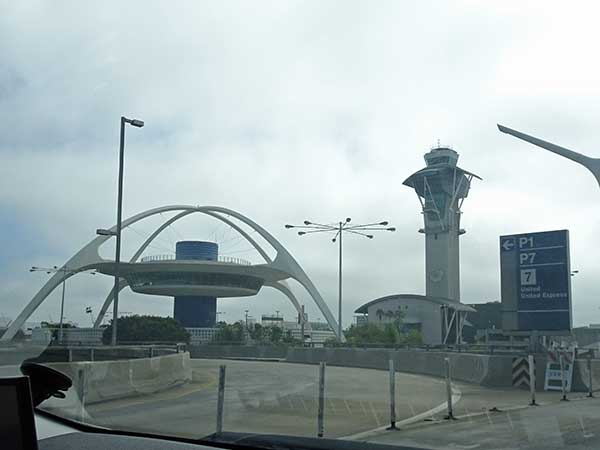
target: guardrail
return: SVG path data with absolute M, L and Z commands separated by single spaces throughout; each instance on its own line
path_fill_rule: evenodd
M 160 254 L 158 255 L 150 255 L 142 257 L 139 261 L 144 263 L 149 262 L 174 261 L 177 257 L 173 254 Z M 251 262 L 241 258 L 236 257 L 224 256 L 218 256 L 217 262 L 228 264 L 245 265 L 251 265 Z M 188 261 L 199 261 L 191 259 L 193 260 L 187 260 Z M 186 260 L 177 260 L 180 261 L 186 261 Z
M 428 352 L 445 352 L 468 353 L 491 355 L 497 354 L 518 355 L 531 353 L 529 348 L 518 343 L 513 345 L 500 343 L 492 345 L 486 344 L 457 344 L 423 345 L 403 344 L 371 343 L 339 343 L 334 341 L 322 342 L 284 342 L 248 341 L 240 340 L 242 341 L 213 341 L 200 344 L 201 345 L 257 346 L 290 347 L 319 348 L 360 349 L 369 349 L 408 350 Z M 538 351 L 538 353 L 545 353 L 545 349 Z
M 183 343 L 171 344 L 155 344 L 141 345 L 138 343 L 134 345 L 128 345 L 123 344 L 116 346 L 91 346 L 79 345 L 59 346 L 53 345 L 48 347 L 38 356 L 29 360 L 40 363 L 53 362 L 99 361 L 105 361 L 129 359 L 138 359 L 175 354 L 187 351 L 187 344 Z

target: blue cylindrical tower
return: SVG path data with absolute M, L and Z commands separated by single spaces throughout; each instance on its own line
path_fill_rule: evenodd
M 216 297 L 208 296 L 177 296 L 174 300 L 174 318 L 184 327 L 214 327 L 216 323 Z M 218 261 L 218 244 L 213 242 L 201 241 L 181 241 L 176 243 L 176 260 L 193 260 Z

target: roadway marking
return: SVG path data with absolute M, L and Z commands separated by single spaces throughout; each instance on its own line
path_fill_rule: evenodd
M 343 399 L 344 403 L 349 415 L 352 415 L 351 410 L 346 400 L 347 399 Z
M 333 399 L 327 399 L 329 400 L 330 408 L 331 409 L 333 414 L 337 414 L 337 409 L 336 409 L 334 404 L 332 400 Z
M 101 412 L 125 408 L 131 406 L 152 403 L 159 401 L 164 401 L 175 400 L 207 389 L 212 386 L 216 386 L 216 379 L 195 389 L 187 389 L 183 392 L 175 395 L 165 396 L 160 396 L 159 393 L 151 394 L 153 397 L 145 400 L 129 401 L 124 400 L 125 403 L 110 406 L 110 403 L 114 401 L 122 401 L 118 399 L 90 405 L 86 405 L 86 409 L 89 408 L 95 411 Z
M 367 415 L 367 412 L 361 400 L 359 400 L 359 403 L 362 409 L 363 413 L 363 415 Z
M 579 422 L 581 426 L 582 432 L 584 438 L 590 438 L 594 436 L 594 434 L 592 433 L 586 433 L 585 427 L 584 426 L 583 417 L 581 416 L 579 416 Z
M 308 411 L 306 404 L 302 396 L 299 397 L 302 405 L 305 411 Z
M 374 417 L 378 427 L 380 427 L 380 422 L 378 417 L 374 409 L 373 405 L 371 401 L 367 402 L 369 403 L 371 411 Z
M 412 424 L 426 419 L 446 409 L 447 407 L 447 402 L 444 402 L 439 405 L 429 410 L 412 417 L 396 422 L 396 426 L 399 427 Z M 353 440 L 360 440 L 383 431 L 386 431 L 387 425 L 351 435 L 341 437 L 338 439 Z M 453 404 L 459 403 L 462 393 L 457 387 L 452 387 L 452 400 Z

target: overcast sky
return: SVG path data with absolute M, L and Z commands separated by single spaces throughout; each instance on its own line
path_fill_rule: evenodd
M 355 223 L 389 219 L 398 232 L 378 234 L 372 241 L 354 235 L 345 239 L 345 326 L 351 322 L 353 310 L 368 300 L 394 293 L 424 293 L 424 236 L 416 232 L 423 225 L 416 194 L 401 182 L 424 165 L 423 156 L 438 140 L 460 152 L 459 166 L 480 175 L 463 206 L 461 249 L 461 301 L 475 303 L 500 299 L 498 235 L 557 229 L 570 229 L 572 268 L 581 271 L 573 280 L 574 324 L 600 323 L 600 207 L 600 188 L 583 167 L 497 131 L 496 122 L 588 154 L 600 157 L 598 129 L 600 114 L 600 79 L 598 11 L 595 2 L 362 1 L 188 2 L 45 2 L 0 0 L 0 314 L 14 318 L 47 279 L 46 273 L 28 273 L 28 267 L 61 265 L 94 236 L 94 229 L 115 223 L 119 119 L 121 115 L 146 120 L 144 129 L 127 129 L 124 217 L 165 204 L 221 205 L 237 210 L 264 226 L 288 248 L 319 288 L 332 310 L 337 311 L 337 247 L 324 235 L 300 237 L 282 226 L 307 219 L 329 223 L 350 216 Z M 217 240 L 222 254 L 260 261 L 247 245 L 213 220 L 193 215 L 167 230 L 146 254 L 168 253 L 181 238 Z M 86 305 L 97 311 L 112 283 L 108 277 L 80 275 L 67 282 L 67 319 L 87 325 Z M 222 299 L 218 307 L 228 322 L 242 318 L 245 308 L 255 317 L 278 310 L 292 320 L 293 308 L 282 295 L 265 287 L 256 298 Z M 172 315 L 172 299 L 139 295 L 126 291 L 120 306 L 124 312 Z M 123 233 L 125 258 L 159 222 L 150 220 Z M 33 320 L 59 320 L 59 289 L 34 313 Z M 294 287 L 313 321 L 320 317 L 306 293 Z M 113 250 L 108 244 L 102 254 L 109 258 Z

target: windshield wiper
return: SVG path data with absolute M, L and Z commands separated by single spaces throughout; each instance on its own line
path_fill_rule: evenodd
M 257 448 L 267 450 L 328 450 L 332 449 L 339 450 L 390 450 L 394 449 L 403 450 L 423 450 L 423 448 L 390 445 L 371 443 L 363 441 L 352 441 L 337 439 L 305 437 L 284 435 L 248 433 L 230 432 L 222 432 L 209 435 L 201 439 L 201 442 L 208 445 L 213 444 L 225 448 L 229 448 L 233 445 L 239 448 Z

